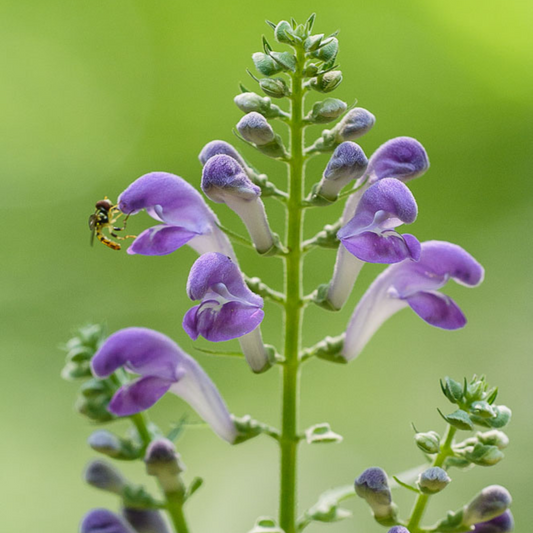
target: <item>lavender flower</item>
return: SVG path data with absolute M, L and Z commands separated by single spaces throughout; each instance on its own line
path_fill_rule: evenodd
M 513 517 L 511 511 L 508 510 L 500 515 L 488 521 L 479 523 L 475 525 L 474 529 L 474 533 L 507 533 L 511 532 L 514 528 L 514 522 Z
M 125 507 L 122 511 L 124 517 L 137 533 L 170 533 L 170 530 L 165 521 L 160 511 L 148 509 L 141 509 Z
M 393 517 L 396 512 L 395 506 L 392 502 L 392 495 L 388 483 L 388 479 L 386 474 L 381 468 L 373 467 L 365 470 L 355 481 L 355 491 L 359 497 L 364 498 L 371 508 L 375 518 L 378 520 L 383 521 Z
M 425 321 L 431 325 L 444 329 L 452 330 L 464 327 L 466 319 L 462 312 L 453 300 L 437 291 L 446 284 L 450 278 L 463 285 L 473 287 L 481 284 L 484 274 L 484 269 L 471 255 L 457 245 L 440 241 L 429 241 L 422 244 L 419 262 L 405 261 L 389 267 L 374 281 L 357 306 L 348 325 L 342 355 L 348 360 L 355 358 L 360 353 L 377 329 L 391 316 L 408 305 Z
M 393 230 L 402 223 L 413 223 L 417 216 L 417 204 L 412 194 L 404 184 L 394 178 L 385 178 L 374 184 L 366 191 L 357 207 L 355 214 L 339 231 L 337 235 L 341 242 L 338 252 L 333 278 L 328 289 L 328 300 L 333 308 L 340 309 L 348 298 L 358 275 L 365 262 L 390 264 L 400 262 L 407 258 L 416 261 L 420 258 L 420 244 L 416 238 L 409 234 L 401 235 Z
M 339 145 L 335 150 L 324 172 L 323 177 L 317 188 L 317 194 L 329 200 L 335 200 L 343 187 L 353 180 L 359 179 L 364 173 L 369 162 L 360 146 L 353 142 L 347 141 Z
M 218 342 L 238 338 L 247 361 L 254 372 L 265 371 L 270 365 L 261 337 L 259 326 L 264 317 L 262 298 L 254 293 L 247 287 L 237 266 L 226 256 L 216 253 L 209 253 L 201 256 L 194 264 L 190 272 L 187 285 L 187 292 L 191 300 L 202 300 L 201 304 L 193 307 L 185 315 L 183 325 L 185 330 L 194 341 L 201 336 L 212 342 Z
M 244 139 L 247 141 L 261 146 L 272 142 L 275 138 L 275 134 L 273 129 L 264 116 L 257 112 L 251 112 L 242 117 L 237 125 L 237 129 Z
M 355 140 L 368 132 L 375 125 L 375 116 L 364 108 L 354 108 L 348 112 L 334 129 L 338 142 Z
M 202 184 L 202 189 L 207 196 L 216 203 L 224 203 L 240 217 L 246 226 L 257 250 L 261 253 L 267 253 L 274 245 L 274 238 L 268 223 L 263 202 L 260 198 L 261 190 L 250 181 L 241 165 L 232 157 L 225 155 L 216 155 L 208 160 L 203 169 Z
M 184 352 L 168 337 L 158 332 L 144 328 L 126 328 L 115 333 L 106 340 L 92 360 L 92 372 L 101 379 L 107 377 L 123 366 L 127 371 L 139 374 L 140 378 L 131 383 L 122 386 L 113 397 L 108 408 L 110 412 L 118 416 L 128 416 L 145 410 L 152 406 L 169 390 L 189 403 L 220 437 L 231 443 L 235 440 L 237 432 L 224 402 L 214 384 L 197 362 Z
M 512 500 L 511 496 L 507 490 L 503 487 L 498 485 L 491 485 L 482 490 L 470 503 L 465 506 L 463 517 L 463 524 L 470 526 L 483 522 L 486 522 L 503 514 L 510 507 Z
M 107 509 L 100 508 L 98 509 L 94 509 L 87 513 L 82 520 L 80 527 L 80 533 L 136 533 L 134 529 L 127 524 L 122 518 L 107 510 Z
M 208 160 L 216 155 L 226 155 L 235 159 L 245 170 L 247 167 L 243 158 L 233 146 L 226 142 L 221 140 L 215 140 L 206 144 L 201 151 L 199 155 L 199 160 L 202 166 L 206 164 Z
M 119 209 L 127 215 L 135 215 L 144 208 L 152 218 L 163 223 L 147 229 L 138 236 L 128 250 L 128 254 L 155 255 L 166 255 L 187 244 L 200 254 L 209 251 L 218 251 L 235 258 L 231 244 L 226 236 L 218 227 L 218 220 L 199 193 L 182 178 L 165 172 L 152 172 L 141 177 L 132 183 L 120 196 L 118 201 Z
M 423 175 L 429 167 L 429 160 L 425 149 L 416 139 L 408 137 L 397 137 L 386 142 L 375 151 L 370 158 L 365 176 L 367 182 L 357 192 L 351 195 L 346 203 L 343 215 L 343 222 L 349 220 L 367 188 L 383 178 L 395 178 L 405 183 L 410 180 Z

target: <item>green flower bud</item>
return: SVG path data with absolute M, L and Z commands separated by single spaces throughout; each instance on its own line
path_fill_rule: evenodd
M 305 40 L 304 45 L 305 49 L 307 52 L 311 52 L 316 51 L 319 47 L 324 37 L 324 34 L 319 34 L 310 36 Z
M 499 450 L 497 446 L 478 443 L 472 448 L 468 448 L 464 453 L 464 457 L 470 462 L 480 466 L 492 466 L 500 462 L 504 458 L 504 454 Z
M 484 489 L 464 508 L 463 521 L 463 525 L 471 526 L 481 522 L 485 522 L 502 514 L 510 507 L 512 500 L 511 495 L 503 486 L 493 485 Z
M 271 76 L 278 73 L 282 70 L 282 67 L 268 55 L 264 53 L 258 52 L 253 54 L 252 58 L 257 71 L 266 76 Z
M 92 420 L 98 422 L 104 423 L 115 419 L 115 416 L 110 413 L 107 409 L 110 399 L 105 395 L 97 395 L 99 396 L 91 397 L 79 396 L 76 402 L 75 407 L 77 411 Z
M 340 100 L 332 98 L 328 98 L 320 102 L 315 103 L 311 111 L 305 119 L 318 124 L 331 122 L 338 118 L 346 111 L 347 107 L 346 103 L 345 103 Z
M 257 112 L 268 118 L 282 117 L 283 113 L 279 107 L 271 103 L 271 99 L 267 96 L 263 97 L 255 93 L 249 92 L 238 94 L 234 99 L 234 101 L 238 108 L 245 113 Z
M 503 427 L 507 425 L 511 418 L 512 413 L 510 409 L 505 406 L 492 406 L 496 414 L 495 418 L 484 418 L 480 416 L 472 415 L 470 417 L 473 422 L 478 425 L 481 426 L 498 429 Z
M 311 80 L 310 85 L 311 88 L 318 92 L 325 93 L 331 92 L 339 86 L 342 81 L 343 77 L 341 71 L 334 70 L 321 75 Z
M 477 433 L 476 437 L 482 444 L 495 446 L 500 450 L 504 449 L 508 446 L 509 442 L 508 436 L 504 433 L 497 430 L 493 430 L 482 433 Z
M 455 403 L 459 403 L 463 398 L 463 386 L 456 381 L 446 376 L 445 380 L 440 382 L 441 387 L 443 394 L 447 397 L 450 402 Z
M 322 42 L 319 48 L 310 55 L 317 58 L 327 63 L 334 60 L 338 52 L 339 45 L 338 40 L 334 37 Z
M 473 402 L 470 406 L 470 412 L 473 414 L 482 418 L 496 418 L 496 413 L 495 408 L 489 404 L 485 401 L 479 401 Z
M 444 415 L 439 409 L 439 412 L 444 419 L 452 426 L 460 430 L 472 430 L 474 426 L 468 414 L 463 410 L 459 409 L 448 415 Z
M 89 446 L 94 450 L 100 453 L 116 459 L 127 460 L 135 459 L 139 457 L 139 450 L 130 440 L 122 439 L 107 431 L 103 430 L 96 431 L 89 437 L 88 442 Z
M 426 433 L 415 433 L 415 442 L 420 449 L 425 453 L 430 454 L 437 454 L 440 450 L 440 436 L 435 431 L 431 431 Z
M 271 57 L 278 65 L 282 70 L 294 72 L 296 69 L 296 57 L 289 52 L 271 52 Z
M 426 494 L 434 494 L 443 490 L 451 481 L 446 471 L 438 467 L 432 467 L 420 474 L 417 483 L 421 491 Z
M 285 81 L 281 78 L 264 78 L 259 81 L 259 84 L 262 90 L 269 96 L 276 98 L 282 98 L 289 95 L 290 93 L 289 89 Z
M 311 77 L 309 78 L 315 77 L 318 73 L 320 69 L 319 68 L 317 64 L 311 63 L 306 68 L 304 72 L 304 76 L 307 77 Z
M 274 34 L 277 41 L 281 43 L 290 44 L 293 42 L 293 32 L 292 27 L 289 22 L 285 21 L 280 21 L 277 25 L 274 31 Z

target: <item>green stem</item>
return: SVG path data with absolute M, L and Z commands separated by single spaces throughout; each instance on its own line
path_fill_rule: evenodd
M 425 494 L 420 494 L 416 500 L 407 527 L 410 533 L 420 533 L 423 531 L 419 526 L 429 500 L 429 495 Z M 454 437 L 457 429 L 449 425 L 446 432 L 444 444 L 441 447 L 440 451 L 435 458 L 432 465 L 434 467 L 442 467 L 446 458 L 452 453 L 452 446 Z
M 285 314 L 285 363 L 283 367 L 282 429 L 280 441 L 281 455 L 280 505 L 280 525 L 285 533 L 295 533 L 297 516 L 297 451 L 299 440 L 297 425 L 297 414 L 299 391 L 299 359 L 302 307 L 302 253 L 301 249 L 302 239 L 303 213 L 302 205 L 304 182 L 303 176 L 305 163 L 303 151 L 304 137 L 303 108 L 304 92 L 302 84 L 305 54 L 302 48 L 297 49 L 297 69 L 293 76 L 291 103 L 289 180 L 288 219 L 288 231 L 287 244 L 289 251 L 285 258 L 285 287 L 286 291 Z

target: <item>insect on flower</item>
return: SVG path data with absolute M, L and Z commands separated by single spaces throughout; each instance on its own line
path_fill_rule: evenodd
M 95 236 L 101 242 L 113 250 L 121 250 L 121 245 L 104 235 L 103 230 L 105 227 L 113 238 L 122 240 L 130 238 L 137 238 L 133 235 L 120 236 L 115 233 L 117 231 L 122 231 L 126 229 L 127 216 L 122 227 L 113 226 L 122 215 L 122 213 L 107 197 L 97 202 L 95 206 L 95 212 L 89 216 L 89 227 L 91 231 L 91 245 L 93 245 Z

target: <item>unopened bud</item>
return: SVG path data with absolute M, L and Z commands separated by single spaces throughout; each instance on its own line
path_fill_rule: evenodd
M 206 144 L 202 149 L 198 157 L 201 164 L 205 165 L 210 158 L 219 155 L 223 154 L 233 158 L 244 168 L 246 168 L 246 164 L 241 156 L 235 148 L 227 142 L 220 140 L 215 140 Z M 247 94 L 254 94 L 252 93 L 244 93 Z
M 256 112 L 252 112 L 247 114 L 241 119 L 237 125 L 237 128 L 239 132 L 245 140 L 260 146 L 267 144 L 273 141 L 275 137 L 274 131 L 264 116 Z
M 501 431 L 496 430 L 493 430 L 482 433 L 477 433 L 476 437 L 482 444 L 495 446 L 501 450 L 505 449 L 509 444 L 509 439 L 507 435 Z
M 134 528 L 137 533 L 171 533 L 161 513 L 157 510 L 130 508 L 127 507 L 122 510 L 123 515 L 128 522 Z
M 339 45 L 338 40 L 334 37 L 330 37 L 332 38 L 327 39 L 321 43 L 320 48 L 313 52 L 312 56 L 317 58 L 326 63 L 335 59 L 338 52 Z
M 434 454 L 440 452 L 440 436 L 435 431 L 431 431 L 426 433 L 416 433 L 415 437 L 415 441 L 418 447 L 425 453 L 430 454 Z
M 309 52 L 316 51 L 319 47 L 324 37 L 324 34 L 316 34 L 318 35 L 313 35 L 308 37 L 305 41 L 304 46 L 306 51 Z
M 80 533 L 137 533 L 123 519 L 110 511 L 106 509 L 94 509 L 85 515 L 80 526 Z
M 289 89 L 285 81 L 281 78 L 264 78 L 259 81 L 259 84 L 264 93 L 271 97 L 276 98 L 282 98 L 289 95 L 290 93 Z
M 285 21 L 280 21 L 275 28 L 274 33 L 276 40 L 281 43 L 289 44 L 293 42 L 292 34 L 293 35 L 292 27 L 289 22 Z
M 467 449 L 464 454 L 464 457 L 472 463 L 481 466 L 492 466 L 500 462 L 504 457 L 504 455 L 497 446 L 489 445 L 485 445 L 478 443 L 471 449 Z
M 355 480 L 355 490 L 358 496 L 366 500 L 372 511 L 376 520 L 388 526 L 388 521 L 392 519 L 396 516 L 396 510 L 395 506 L 392 502 L 392 497 L 388 482 L 387 474 L 380 468 L 374 467 L 366 470 Z
M 410 533 L 408 529 L 402 526 L 394 526 L 387 532 L 390 533 Z
M 253 92 L 246 92 L 238 95 L 233 99 L 238 108 L 245 113 L 257 112 L 268 118 L 274 118 L 286 115 L 277 105 L 272 104 L 271 100 L 268 96 L 263 97 Z
M 488 521 L 476 524 L 474 529 L 474 533 L 508 533 L 514 530 L 514 521 L 511 512 L 508 510 L 502 514 Z
M 337 142 L 357 139 L 367 133 L 375 124 L 375 116 L 364 108 L 355 108 L 350 110 L 334 130 L 337 138 Z
M 257 71 L 266 76 L 271 76 L 278 73 L 282 70 L 282 67 L 268 55 L 264 53 L 257 52 L 253 54 L 252 58 Z
M 310 121 L 318 124 L 331 122 L 338 118 L 346 111 L 347 107 L 346 103 L 338 99 L 328 98 L 325 100 L 315 103 L 311 111 L 306 118 Z
M 123 489 L 126 484 L 125 480 L 118 470 L 108 463 L 100 460 L 95 460 L 89 463 L 84 473 L 84 480 L 90 485 L 101 490 L 115 493 L 120 495 Z
M 463 518 L 463 524 L 469 526 L 488 521 L 504 513 L 510 507 L 512 500 L 511 496 L 507 490 L 503 487 L 498 485 L 493 485 L 487 487 L 480 492 L 470 503 L 465 506 Z
M 151 442 L 146 451 L 144 460 L 146 465 L 146 470 L 149 475 L 158 476 L 161 471 L 167 474 L 178 475 L 186 469 L 180 460 L 180 455 L 176 452 L 174 444 L 168 439 L 161 438 Z
M 337 70 L 333 70 L 335 71 L 330 71 L 317 77 L 312 79 L 310 83 L 310 87 L 314 90 L 318 92 L 325 93 L 331 92 L 339 86 L 343 79 L 342 72 Z
M 451 481 L 446 471 L 438 467 L 432 467 L 420 474 L 417 483 L 421 491 L 426 494 L 434 494 L 443 490 Z

